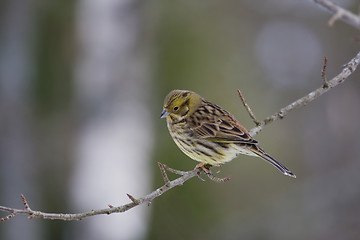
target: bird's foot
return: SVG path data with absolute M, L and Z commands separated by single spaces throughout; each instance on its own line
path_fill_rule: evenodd
M 226 182 L 230 180 L 231 178 L 230 176 L 223 178 L 221 178 L 214 176 L 210 169 L 210 167 L 213 165 L 202 163 L 200 163 L 195 166 L 194 170 L 199 169 L 199 168 L 203 170 L 209 178 L 211 180 L 218 183 L 222 182 Z M 204 181 L 200 176 L 200 171 L 198 174 L 199 179 L 203 181 Z M 221 167 L 221 165 L 218 166 Z
M 197 164 L 194 169 L 195 170 L 200 168 L 201 169 L 207 174 L 210 175 L 212 175 L 212 173 L 210 169 L 211 165 L 209 164 L 207 164 L 202 162 L 198 164 Z

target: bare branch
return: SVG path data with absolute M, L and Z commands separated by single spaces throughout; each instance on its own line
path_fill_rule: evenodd
M 321 76 L 323 80 L 323 86 L 324 88 L 328 88 L 328 83 L 326 75 L 327 59 L 326 55 L 324 58 L 324 62 L 321 74 Z
M 163 166 L 159 161 L 158 164 L 158 165 L 162 174 L 165 184 L 167 185 L 170 181 L 167 175 Z
M 334 24 L 337 20 L 341 20 L 356 28 L 360 29 L 360 16 L 354 14 L 349 11 L 344 9 L 339 6 L 328 0 L 313 0 L 314 2 L 324 8 L 332 14 L 333 14 L 328 23 L 330 27 L 331 26 L 335 25 Z
M 186 174 L 187 172 L 174 169 L 173 169 L 168 166 L 164 164 L 163 165 L 166 169 L 167 170 L 170 172 L 174 173 L 178 175 L 182 175 L 182 176 Z
M 323 86 L 313 91 L 301 98 L 293 102 L 285 107 L 281 109 L 276 113 L 266 118 L 261 122 L 259 126 L 253 128 L 248 132 L 253 136 L 260 132 L 267 124 L 271 123 L 276 120 L 282 119 L 290 112 L 295 109 L 306 105 L 328 91 L 332 88 L 344 82 L 356 69 L 360 62 L 360 51 L 353 59 L 343 66 L 344 67 L 340 74 L 339 74 L 332 79 L 327 82 L 327 86 L 323 85 Z
M 152 200 L 160 196 L 167 191 L 177 186 L 180 186 L 190 179 L 197 176 L 204 171 L 200 168 L 197 168 L 191 171 L 181 171 L 173 169 L 163 164 L 159 164 L 160 169 L 162 172 L 165 182 L 165 184 L 142 198 L 137 199 L 129 194 L 127 194 L 131 201 L 130 203 L 121 206 L 115 207 L 111 205 L 107 208 L 80 213 L 71 214 L 65 213 L 49 213 L 32 210 L 26 198 L 21 194 L 21 198 L 25 208 L 23 209 L 18 209 L 0 206 L 0 211 L 8 213 L 8 215 L 0 219 L 0 223 L 6 221 L 17 215 L 28 215 L 29 218 L 38 218 L 64 220 L 68 221 L 71 220 L 80 220 L 87 217 L 98 215 L 118 213 L 124 212 L 134 207 L 145 203 L 150 204 Z M 327 82 L 327 86 L 323 86 L 313 91 L 283 108 L 278 112 L 266 118 L 256 127 L 250 130 L 250 135 L 255 135 L 263 129 L 267 125 L 286 116 L 291 111 L 295 109 L 306 105 L 334 87 L 345 81 L 356 69 L 360 62 L 360 51 L 353 59 L 346 64 L 340 74 L 339 74 Z M 182 176 L 171 181 L 167 181 L 168 179 L 167 175 L 163 173 L 163 167 L 164 169 Z M 209 173 L 208 176 L 211 180 L 218 182 L 224 182 L 229 180 L 229 177 L 223 178 L 218 178 Z M 323 69 L 322 74 L 325 74 L 326 64 L 326 59 Z
M 13 213 L 10 214 L 2 218 L 0 218 L 0 222 L 3 222 L 9 220 L 16 215 Z
M 260 121 L 257 120 L 254 113 L 253 112 L 250 107 L 247 103 L 240 90 L 239 89 L 237 90 L 240 98 L 243 103 L 243 104 L 245 108 L 249 114 L 251 119 L 254 121 L 255 125 L 260 125 Z
M 80 220 L 87 217 L 98 215 L 118 213 L 124 212 L 136 206 L 141 204 L 146 203 L 150 204 L 152 200 L 160 196 L 165 192 L 177 186 L 183 185 L 187 181 L 192 178 L 198 175 L 201 170 L 197 169 L 192 171 L 184 172 L 183 176 L 171 181 L 166 185 L 164 185 L 142 198 L 136 199 L 128 193 L 127 195 L 131 200 L 133 202 L 117 207 L 111 205 L 107 208 L 98 210 L 92 210 L 87 212 L 81 213 L 72 214 L 54 213 L 47 213 L 39 211 L 35 211 L 31 209 L 28 203 L 22 194 L 21 197 L 25 206 L 25 209 L 19 209 L 11 208 L 0 206 L 0 211 L 11 213 L 9 215 L 0 219 L 0 222 L 6 221 L 17 215 L 22 214 L 28 215 L 30 219 L 31 218 L 39 218 L 57 220 L 63 220 L 67 221 L 74 220 Z

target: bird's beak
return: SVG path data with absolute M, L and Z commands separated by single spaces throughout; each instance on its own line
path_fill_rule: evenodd
M 170 112 L 167 112 L 164 108 L 160 115 L 160 118 L 167 118 L 165 117 L 169 116 Z

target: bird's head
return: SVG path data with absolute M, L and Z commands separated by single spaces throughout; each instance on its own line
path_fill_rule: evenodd
M 163 110 L 160 116 L 162 118 L 167 118 L 167 120 L 175 121 L 179 121 L 185 118 L 193 113 L 197 109 L 200 104 L 202 100 L 201 96 L 191 91 L 185 90 L 173 90 L 165 97 L 164 101 Z

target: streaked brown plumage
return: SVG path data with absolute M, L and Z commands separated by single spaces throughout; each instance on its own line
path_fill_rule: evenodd
M 278 169 L 284 174 L 295 178 L 296 176 L 282 164 L 278 162 L 269 155 L 259 146 L 257 141 L 252 138 L 248 132 L 230 113 L 218 106 L 206 100 L 196 93 L 191 91 L 183 90 L 173 90 L 165 97 L 161 118 L 166 118 L 168 129 L 173 139 L 179 148 L 187 155 L 191 158 L 201 163 L 197 166 L 203 168 L 203 164 L 215 165 L 219 165 L 232 160 L 239 154 L 243 154 L 247 155 L 260 157 L 270 163 Z

